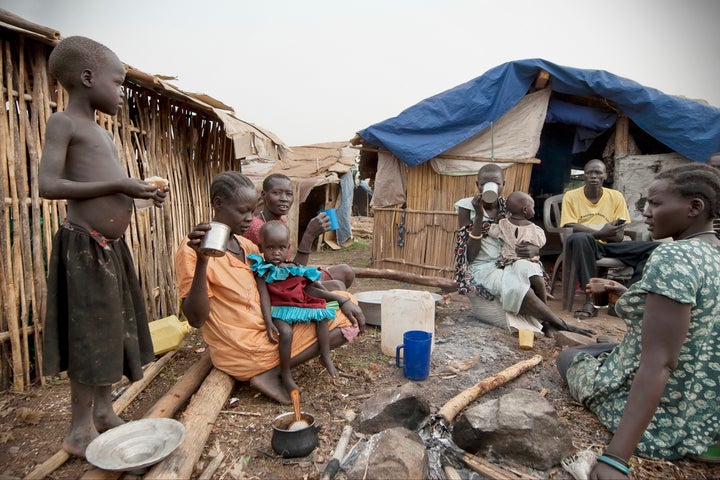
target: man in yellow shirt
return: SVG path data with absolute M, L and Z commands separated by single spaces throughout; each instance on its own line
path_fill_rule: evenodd
M 593 159 L 584 166 L 584 186 L 565 193 L 562 203 L 561 214 L 561 226 L 573 228 L 573 232 L 565 242 L 565 247 L 573 260 L 576 272 L 576 279 L 580 281 L 581 288 L 585 286 L 596 273 L 596 261 L 605 257 L 616 258 L 634 269 L 631 284 L 641 277 L 642 269 L 650 254 L 658 243 L 649 241 L 623 241 L 624 233 L 624 224 L 629 218 L 629 212 L 624 198 L 621 192 L 602 186 L 608 175 L 604 161 Z M 588 295 L 583 306 L 575 312 L 575 318 L 588 318 L 597 314 Z

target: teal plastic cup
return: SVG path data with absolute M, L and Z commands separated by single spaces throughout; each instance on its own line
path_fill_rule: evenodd
M 339 228 L 339 224 L 337 214 L 337 212 L 335 208 L 329 208 L 331 209 L 326 209 L 322 211 L 326 214 L 327 214 L 330 220 L 330 229 L 328 230 L 336 230 Z

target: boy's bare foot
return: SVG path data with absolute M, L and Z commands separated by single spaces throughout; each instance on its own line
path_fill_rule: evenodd
M 125 421 L 117 415 L 113 408 L 112 401 L 111 386 L 95 386 L 93 390 L 93 396 L 94 398 L 92 410 L 92 418 L 94 425 L 98 432 L 102 433 L 112 428 L 116 427 L 125 423 Z
M 254 388 L 270 398 L 282 404 L 287 405 L 291 404 L 291 400 L 288 392 L 283 385 L 277 369 L 273 369 L 251 378 L 249 382 Z
M 108 413 L 94 413 L 93 418 L 94 423 L 95 427 L 99 433 L 102 433 L 113 428 L 126 423 L 125 421 L 112 411 Z
M 99 435 L 97 431 L 93 426 L 88 428 L 85 428 L 78 431 L 70 431 L 64 439 L 62 443 L 62 449 L 66 451 L 68 454 L 79 457 L 84 457 L 88 445 Z

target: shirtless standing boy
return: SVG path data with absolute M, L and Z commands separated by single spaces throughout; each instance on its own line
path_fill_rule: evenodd
M 48 295 L 44 331 L 44 373 L 50 376 L 66 369 L 70 380 L 72 413 L 70 433 L 63 440 L 63 449 L 72 455 L 83 456 L 87 445 L 101 432 L 124 423 L 112 410 L 111 386 L 125 375 L 133 382 L 142 378 L 142 365 L 153 359 L 153 349 L 143 299 L 129 249 L 122 238 L 130 222 L 134 198 L 152 199 L 157 207 L 165 200 L 167 190 L 141 180 L 129 178 L 119 161 L 116 147 L 110 134 L 96 123 L 95 110 L 115 116 L 123 101 L 124 66 L 112 51 L 95 41 L 82 37 L 68 37 L 58 44 L 49 57 L 49 70 L 70 94 L 66 111 L 54 113 L 47 123 L 46 138 L 39 173 L 40 196 L 47 199 L 68 199 L 67 216 L 54 238 L 48 270 Z

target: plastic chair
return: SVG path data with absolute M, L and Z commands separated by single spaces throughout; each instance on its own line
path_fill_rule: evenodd
M 558 270 L 563 266 L 562 285 L 562 305 L 565 310 L 572 311 L 575 292 L 575 273 L 572 261 L 564 247 L 566 239 L 573 233 L 572 228 L 560 227 L 561 207 L 564 194 L 560 194 L 549 197 L 545 201 L 543 211 L 543 222 L 546 233 L 555 233 L 559 234 L 561 242 L 563 248 L 555 263 L 550 281 L 550 293 L 553 294 Z M 597 269 L 620 269 L 620 273 L 614 278 L 621 278 L 632 275 L 632 269 L 621 261 L 615 258 L 604 257 L 597 261 Z M 630 240 L 631 236 L 626 236 L 626 240 Z

